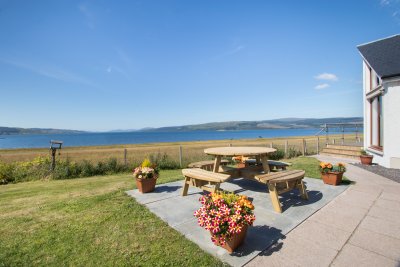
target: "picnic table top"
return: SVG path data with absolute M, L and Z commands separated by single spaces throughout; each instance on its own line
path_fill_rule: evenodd
M 269 153 L 273 153 L 277 150 L 273 148 L 263 147 L 216 147 L 214 148 L 209 148 L 204 150 L 205 153 L 210 155 L 223 156 L 250 156 L 265 155 Z

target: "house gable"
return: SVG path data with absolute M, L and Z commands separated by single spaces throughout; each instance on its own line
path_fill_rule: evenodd
M 375 71 L 378 76 L 382 79 L 393 77 L 400 76 L 400 35 L 396 35 L 391 37 L 376 41 L 361 45 L 357 47 L 367 64 Z

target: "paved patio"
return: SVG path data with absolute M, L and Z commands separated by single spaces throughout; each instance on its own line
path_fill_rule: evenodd
M 285 239 L 278 242 L 251 261 L 247 266 L 381 266 L 400 266 L 400 184 L 352 165 L 348 165 L 348 170 L 345 175 L 356 183 L 326 206 L 308 218 L 287 235 Z M 337 159 L 329 157 L 317 157 L 321 160 L 332 162 L 343 161 L 343 159 Z
M 199 226 L 193 214 L 200 206 L 199 199 L 201 192 L 196 188 L 190 188 L 188 197 L 180 197 L 183 181 L 159 185 L 153 193 L 142 194 L 135 190 L 126 192 L 140 203 L 146 205 L 149 209 L 172 227 L 182 233 L 186 237 L 197 244 L 204 250 L 233 266 L 243 266 L 278 241 L 285 240 L 287 234 L 309 217 L 315 213 L 346 190 L 348 186 L 334 186 L 324 185 L 321 180 L 306 178 L 305 179 L 310 200 L 306 201 L 297 196 L 297 191 L 288 192 L 282 195 L 283 213 L 281 214 L 274 212 L 269 195 L 265 185 L 252 181 L 241 179 L 237 179 L 229 183 L 223 183 L 223 189 L 246 195 L 254 201 L 256 220 L 254 226 L 249 228 L 248 234 L 245 243 L 232 254 L 212 243 L 208 232 Z M 264 264 L 265 260 L 260 256 L 251 264 Z

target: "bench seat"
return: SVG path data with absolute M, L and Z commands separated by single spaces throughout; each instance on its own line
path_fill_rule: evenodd
M 300 196 L 304 199 L 308 199 L 308 195 L 307 193 L 305 184 L 303 183 L 303 179 L 305 174 L 305 170 L 289 170 L 277 171 L 266 173 L 261 173 L 259 166 L 251 166 L 244 168 L 240 171 L 240 175 L 245 178 L 249 179 L 254 180 L 263 184 L 267 185 L 269 191 L 273 206 L 275 211 L 281 213 L 282 211 L 281 204 L 278 195 L 292 190 L 296 188 L 300 190 Z
M 220 188 L 220 184 L 230 179 L 232 175 L 221 173 L 216 173 L 198 168 L 193 168 L 189 169 L 182 169 L 182 173 L 185 178 L 182 194 L 182 196 L 186 196 L 188 191 L 189 186 L 194 186 L 206 191 L 212 192 L 216 192 Z

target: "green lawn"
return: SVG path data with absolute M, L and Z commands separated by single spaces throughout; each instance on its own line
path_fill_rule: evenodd
M 0 186 L 0 266 L 69 266 L 144 266 L 156 265 L 181 266 L 218 266 L 222 264 L 219 260 L 204 252 L 195 244 L 188 240 L 130 197 L 123 192 L 134 187 L 134 182 L 130 174 L 117 175 L 57 181 L 38 181 Z M 171 171 L 161 171 L 160 183 L 182 179 L 180 169 Z
M 288 168 L 291 169 L 305 170 L 305 177 L 320 179 L 321 179 L 321 174 L 319 170 L 319 161 L 316 159 L 312 157 L 296 157 L 298 158 L 294 158 L 285 160 L 283 161 L 293 163 L 291 164 L 293 165 Z M 351 181 L 350 181 L 344 174 L 342 182 L 344 184 L 350 184 L 355 182 Z

